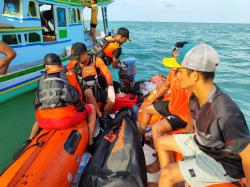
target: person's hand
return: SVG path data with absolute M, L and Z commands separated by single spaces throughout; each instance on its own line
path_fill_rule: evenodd
M 187 126 L 186 127 L 182 129 L 181 133 L 186 134 L 193 133 L 194 131 L 192 124 L 187 124 Z

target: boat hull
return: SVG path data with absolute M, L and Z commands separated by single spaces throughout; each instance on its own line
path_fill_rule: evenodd
M 44 69 L 43 65 L 39 65 L 24 70 L 19 72 L 14 73 L 3 77 L 0 77 L 0 104 L 7 101 L 8 100 L 22 94 L 35 89 L 36 87 L 37 89 L 37 83 L 41 76 L 42 76 L 42 72 Z M 62 59 L 64 65 L 66 65 L 68 61 L 68 57 L 61 58 L 61 61 Z
M 70 128 L 62 130 L 42 130 L 37 136 L 25 149 L 26 151 L 9 166 L 3 173 L 0 178 L 0 186 L 22 186 L 29 187 L 27 186 L 45 187 L 63 186 L 62 187 L 72 186 L 73 182 L 75 176 L 83 154 L 87 146 L 88 140 L 88 127 L 86 122 L 83 123 L 74 128 Z

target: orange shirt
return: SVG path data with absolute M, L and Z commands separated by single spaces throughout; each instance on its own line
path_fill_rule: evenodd
M 69 62 L 67 66 L 67 69 L 68 71 L 73 70 L 73 69 L 76 65 L 78 62 L 77 60 L 69 60 Z
M 95 64 L 96 68 L 98 68 L 103 76 L 104 76 L 106 80 L 108 85 L 112 85 L 113 84 L 112 75 L 108 68 L 102 59 L 98 57 L 96 57 L 96 63 L 95 61 L 96 65 Z
M 169 73 L 167 80 L 170 84 L 170 89 L 169 87 L 170 93 L 169 112 L 173 114 L 177 115 L 182 119 L 187 122 L 189 121 L 190 117 L 189 103 L 189 99 L 191 95 L 191 91 L 190 91 L 187 89 L 181 88 L 180 81 L 177 77 L 176 74 L 177 76 L 176 72 L 171 70 Z

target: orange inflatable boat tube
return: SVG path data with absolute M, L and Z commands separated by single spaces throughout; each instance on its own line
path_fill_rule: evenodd
M 83 153 L 84 153 L 88 143 L 88 127 L 86 122 L 84 122 L 75 127 L 61 130 L 42 130 L 32 141 L 24 150 L 22 154 L 1 174 L 0 179 L 0 187 L 21 187 L 23 186 L 28 187 L 54 187 L 58 186 L 63 187 L 68 187 L 72 186 L 74 178 L 81 160 Z

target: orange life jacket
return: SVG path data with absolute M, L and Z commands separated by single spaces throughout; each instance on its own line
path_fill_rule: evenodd
M 94 87 L 96 86 L 98 82 L 97 77 L 97 73 L 95 65 L 95 61 L 94 63 L 90 63 L 89 65 L 82 67 L 82 77 L 83 85 L 89 87 Z
M 113 42 L 109 42 L 103 50 L 103 52 L 106 57 L 113 58 L 113 54 L 114 50 L 120 48 L 120 43 L 116 41 L 113 40 L 115 39 L 111 36 L 106 38 L 104 38 L 108 41 L 115 41 Z

